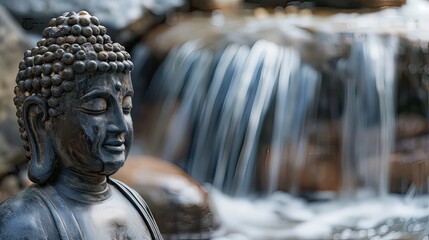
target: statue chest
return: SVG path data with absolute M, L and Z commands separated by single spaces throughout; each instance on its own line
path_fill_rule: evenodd
M 97 203 L 81 205 L 79 204 L 75 204 L 70 207 L 78 222 L 85 239 L 116 239 L 120 240 L 131 239 L 138 239 L 147 240 L 151 239 L 148 229 L 144 221 L 140 216 L 138 212 L 130 202 L 118 192 L 114 191 L 111 197 L 107 200 Z

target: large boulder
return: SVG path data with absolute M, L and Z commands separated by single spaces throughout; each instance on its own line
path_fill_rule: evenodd
M 15 79 L 18 69 L 18 63 L 22 59 L 24 51 L 28 48 L 27 44 L 23 41 L 24 35 L 15 21 L 0 4 L 0 83 L 0 201 L 16 193 L 21 187 L 21 182 L 18 178 L 18 174 L 17 165 L 24 164 L 26 161 L 23 148 L 21 146 L 20 134 L 18 128 L 17 119 L 15 115 L 16 109 L 13 103 Z
M 1 71 L 0 78 L 0 177 L 4 172 L 9 170 L 9 163 L 18 155 L 23 151 L 19 135 L 17 120 L 15 115 L 16 109 L 13 103 L 14 94 L 15 80 L 18 69 L 18 64 L 20 60 L 22 60 L 24 51 L 28 48 L 27 44 L 21 40 L 26 38 L 15 21 L 0 4 L 0 73 Z
M 199 184 L 178 167 L 166 161 L 146 156 L 130 156 L 127 161 L 124 167 L 117 173 L 113 177 L 126 183 L 138 192 L 145 200 L 148 204 L 152 212 L 165 239 L 210 239 L 213 232 L 217 227 L 216 219 L 211 209 L 207 191 Z
M 98 17 L 103 25 L 108 28 L 110 37 L 115 38 L 118 32 L 146 15 L 158 15 L 163 16 L 178 7 L 181 7 L 186 2 L 183 0 L 124 0 L 120 1 L 108 0 L 104 1 L 88 0 L 72 0 L 66 1 L 46 0 L 42 1 L 22 0 L 18 1 L 0 0 L 0 4 L 2 4 L 19 20 L 23 22 L 26 21 L 27 29 L 40 35 L 41 31 L 47 26 L 50 19 L 68 11 L 76 11 L 85 10 Z M 144 21 L 150 21 L 148 18 Z

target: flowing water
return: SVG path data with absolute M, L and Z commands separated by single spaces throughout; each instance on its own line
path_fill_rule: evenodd
M 172 52 L 166 60 L 164 66 L 173 66 L 160 72 L 154 82 L 160 94 L 166 97 L 159 120 L 167 119 L 169 114 L 180 100 L 171 121 L 178 127 L 169 132 L 162 155 L 164 159 L 172 159 L 175 153 L 182 143 L 184 136 L 192 132 L 193 137 L 185 167 L 192 176 L 202 182 L 211 182 L 217 187 L 231 194 L 244 195 L 256 190 L 251 188 L 255 181 L 255 168 L 260 167 L 256 162 L 262 138 L 268 138 L 266 132 L 273 132 L 270 140 L 265 140 L 270 148 L 269 168 L 268 191 L 276 191 L 278 178 L 285 145 L 292 145 L 298 149 L 287 157 L 290 166 L 298 168 L 304 165 L 306 146 L 305 122 L 314 103 L 314 97 L 320 81 L 319 73 L 307 64 L 302 63 L 299 54 L 292 48 L 278 45 L 265 40 L 259 40 L 251 46 L 232 44 L 215 54 L 205 49 L 196 47 L 197 42 L 190 42 Z M 174 84 L 167 80 L 174 78 Z M 160 132 L 164 124 L 159 124 Z M 191 51 L 188 45 L 194 45 Z M 168 81 L 166 85 L 161 81 Z M 164 88 L 159 86 L 169 86 Z
M 337 200 L 326 202 L 315 202 L 309 203 L 283 192 L 276 192 L 264 198 L 255 199 L 231 197 L 221 193 L 214 188 L 210 192 L 217 213 L 224 226 L 213 239 L 218 240 L 251 240 L 268 239 L 272 240 L 289 239 L 361 239 L 382 240 L 403 239 L 426 240 L 429 233 L 428 218 L 429 212 L 427 196 L 416 198 L 411 201 L 404 201 L 403 196 L 391 195 L 384 197 L 382 202 L 379 198 L 372 198 L 356 201 L 341 201 Z
M 291 18 L 252 22 L 231 33 L 226 33 L 222 38 L 190 40 L 172 49 L 152 80 L 147 92 L 150 99 L 158 99 L 160 108 L 150 141 L 157 146 L 162 146 L 156 154 L 167 160 L 174 161 L 201 183 L 210 183 L 212 200 L 224 225 L 225 234 L 216 239 L 333 239 L 395 239 L 399 238 L 422 239 L 428 234 L 428 201 L 414 195 L 416 185 L 410 184 L 407 195 L 391 195 L 389 184 L 392 178 L 390 169 L 395 149 L 398 113 L 402 110 L 401 68 L 399 58 L 413 59 L 404 53 L 404 45 L 428 42 L 420 39 L 427 29 L 411 24 L 412 32 L 404 31 L 410 28 L 408 5 L 394 13 L 388 11 L 351 20 L 346 16 L 334 16 L 328 21 L 347 28 L 334 31 L 316 19 Z M 427 89 L 417 95 L 424 106 L 421 114 L 428 118 Z M 380 28 L 361 31 L 364 24 L 372 24 Z M 300 196 L 319 201 L 307 204 Z M 398 28 L 392 33 L 385 27 L 390 24 Z M 311 26 L 321 31 L 306 31 Z M 423 174 L 421 180 L 427 184 L 427 177 Z M 424 82 L 415 87 L 421 90 Z M 421 21 L 422 14 L 414 16 Z M 416 29 L 424 32 L 417 36 Z M 300 40 L 293 41 L 298 35 Z M 331 201 L 322 202 L 323 198 Z
M 299 193 L 299 174 L 306 163 L 309 138 L 308 125 L 318 121 L 314 113 L 318 107 L 317 96 L 321 95 L 321 81 L 330 81 L 321 77 L 321 73 L 310 65 L 303 62 L 299 53 L 292 47 L 282 46 L 266 40 L 258 40 L 253 45 L 226 44 L 225 48 L 214 53 L 197 40 L 188 42 L 170 53 L 154 80 L 149 92 L 164 98 L 159 118 L 158 132 L 164 131 L 168 121 L 172 121 L 174 126 L 164 139 L 161 158 L 173 160 L 178 149 L 182 147 L 185 136 L 191 133 L 191 138 L 183 166 L 192 176 L 201 182 L 210 182 L 216 187 L 232 195 L 245 195 L 258 191 L 269 193 L 279 189 L 283 168 L 287 168 L 288 192 Z M 349 195 L 359 188 L 366 188 L 380 196 L 388 194 L 388 164 L 394 138 L 395 116 L 395 55 L 398 40 L 393 36 L 382 37 L 372 34 L 366 35 L 354 35 L 349 57 L 338 62 L 338 71 L 344 83 L 333 90 L 344 93 L 342 116 L 342 162 L 342 195 Z M 262 180 L 256 179 L 262 167 L 266 171 Z M 257 180 L 263 183 L 259 189 L 254 189 Z
M 383 38 L 372 35 L 358 35 L 354 37 L 347 65 L 347 69 L 345 89 L 345 107 L 343 119 L 342 140 L 342 184 L 341 193 L 344 198 L 356 193 L 358 187 L 363 187 L 381 197 L 388 193 L 389 169 L 389 160 L 394 141 L 395 119 L 395 101 L 394 97 L 395 87 L 396 55 L 398 40 L 392 37 Z M 358 180 L 362 181 L 362 186 L 356 186 Z

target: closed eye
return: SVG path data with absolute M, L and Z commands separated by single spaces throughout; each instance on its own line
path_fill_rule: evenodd
M 130 114 L 132 107 L 132 100 L 131 96 L 125 96 L 122 101 L 122 109 L 124 114 Z
M 78 110 L 88 114 L 99 114 L 104 113 L 107 109 L 107 102 L 104 98 L 98 97 L 89 100 L 85 102 L 78 107 Z

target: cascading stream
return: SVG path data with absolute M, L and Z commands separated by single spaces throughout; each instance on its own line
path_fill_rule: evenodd
M 405 8 L 363 16 L 340 15 L 331 17 L 325 22 L 318 18 L 294 16 L 251 21 L 231 32 L 224 32 L 222 36 L 188 41 L 174 48 L 168 55 L 152 81 L 148 93 L 161 99 L 155 141 L 157 146 L 163 146 L 160 157 L 177 163 L 199 182 L 208 183 L 215 189 L 211 192 L 221 218 L 225 223 L 227 232 L 252 239 L 386 239 L 425 236 L 429 214 L 427 200 L 421 202 L 416 193 L 417 186 L 403 184 L 409 192 L 406 197 L 392 195 L 389 184 L 392 180 L 391 165 L 399 160 L 408 164 L 408 150 L 420 143 L 407 143 L 406 135 L 398 136 L 399 115 L 405 112 L 409 102 L 423 105 L 427 119 L 427 90 L 410 97 L 400 91 L 399 82 L 410 92 L 419 88 L 420 60 L 404 54 L 404 46 L 413 49 L 429 41 L 414 32 L 407 36 L 401 29 L 413 23 Z M 404 70 L 398 61 L 402 57 L 403 62 L 411 62 L 408 67 L 415 79 L 404 79 Z M 305 202 L 298 196 L 305 196 L 307 200 L 329 199 L 326 203 L 319 201 L 312 203 Z M 427 56 L 427 48 L 420 47 L 415 55 Z M 321 176 L 330 180 L 330 184 L 317 184 Z M 366 29 L 369 23 L 375 25 L 374 29 Z M 397 28 L 387 29 L 393 22 Z M 401 140 L 405 145 L 397 147 Z M 424 16 L 415 16 L 421 21 Z M 417 108 L 413 113 L 421 114 Z
M 371 34 L 367 35 L 357 34 L 354 38 L 348 63 L 348 73 L 345 86 L 346 90 L 346 103 L 343 120 L 342 153 L 342 180 L 341 195 L 346 198 L 353 197 L 359 189 L 370 192 L 380 197 L 385 196 L 388 192 L 389 170 L 389 160 L 394 143 L 395 115 L 395 101 L 394 97 L 395 87 L 395 54 L 397 50 L 397 39 L 391 36 L 382 37 Z

